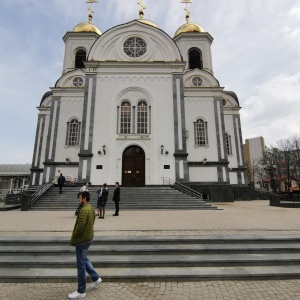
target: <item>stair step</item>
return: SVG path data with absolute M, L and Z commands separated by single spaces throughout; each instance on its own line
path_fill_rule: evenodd
M 300 270 L 300 265 L 290 266 L 245 266 L 237 268 L 235 267 L 170 267 L 126 268 L 94 268 L 100 275 L 104 282 L 121 281 L 189 281 L 218 280 L 233 280 L 276 279 L 299 278 Z M 74 268 L 57 269 L 53 268 L 0 268 L 0 282 L 73 282 L 77 282 L 77 270 Z
M 221 267 L 228 266 L 247 266 L 254 265 L 258 266 L 267 265 L 275 266 L 284 265 L 300 265 L 300 253 L 264 254 L 219 254 L 191 255 L 185 254 L 177 255 L 171 254 L 155 255 L 151 254 L 147 255 L 138 255 L 134 254 L 130 255 L 123 254 L 118 256 L 100 253 L 102 255 L 90 254 L 89 258 L 92 262 L 94 267 L 102 268 L 113 267 L 121 268 L 128 267 L 175 267 L 194 267 L 217 266 Z M 0 267 L 23 268 L 30 268 L 34 265 L 38 265 L 41 268 L 47 268 L 51 267 L 58 268 L 72 268 L 76 263 L 74 251 L 68 255 L 64 254 L 58 256 L 50 255 L 51 256 L 43 255 L 11 256 L 11 255 L 0 257 Z
M 89 250 L 89 258 L 104 280 L 111 281 L 155 281 L 216 280 L 277 279 L 300 278 L 300 235 L 235 235 L 229 236 L 216 235 L 213 236 L 96 236 Z M 0 282 L 65 282 L 76 281 L 77 277 L 75 251 L 74 247 L 69 245 L 69 237 L 63 236 L 56 237 L 0 237 Z
M 168 186 L 149 186 L 147 187 L 140 187 L 136 188 L 122 187 L 121 192 L 121 203 L 120 203 L 122 210 L 164 210 L 171 209 L 198 210 L 219 209 L 196 197 L 190 196 Z M 58 187 L 52 187 L 41 199 L 37 201 L 32 209 L 37 210 L 75 210 L 77 206 L 77 194 L 79 190 L 79 187 L 65 187 L 62 194 L 58 195 Z M 96 208 L 96 192 L 99 187 L 91 187 L 89 190 L 91 194 L 91 204 Z M 114 187 L 109 187 L 109 200 L 107 204 L 107 209 L 114 209 L 114 204 L 111 199 L 114 191 Z

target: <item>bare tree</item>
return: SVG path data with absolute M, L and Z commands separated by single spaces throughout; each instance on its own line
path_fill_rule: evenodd
M 293 145 L 292 157 L 293 171 L 292 176 L 293 176 L 296 181 L 297 179 L 298 186 L 300 189 L 300 136 L 298 135 L 296 135 L 291 138 L 292 147 Z

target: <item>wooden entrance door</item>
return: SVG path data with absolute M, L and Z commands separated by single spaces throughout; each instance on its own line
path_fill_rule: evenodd
M 123 154 L 122 163 L 122 186 L 132 187 L 145 186 L 145 154 L 142 148 L 141 148 L 137 146 L 131 146 L 127 148 L 126 148 Z

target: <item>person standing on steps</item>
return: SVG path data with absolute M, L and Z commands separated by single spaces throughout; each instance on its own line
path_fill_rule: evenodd
M 112 199 L 115 203 L 115 214 L 112 216 L 119 216 L 119 209 L 120 195 L 120 191 L 119 182 L 115 182 L 115 187 L 116 187 L 114 191 L 113 199 Z
M 62 173 L 60 173 L 60 177 L 58 179 L 59 193 L 60 194 L 62 194 L 62 187 L 63 187 L 65 182 L 65 178 Z
M 96 192 L 97 196 L 97 213 L 96 215 L 100 217 L 101 204 L 102 198 L 102 191 L 103 187 L 101 184 Z
M 105 211 L 106 204 L 108 200 L 108 193 L 109 193 L 107 188 L 107 184 L 105 182 L 103 185 L 102 191 L 100 204 L 100 208 L 99 219 L 104 219 Z
M 78 281 L 78 286 L 77 290 L 73 293 L 68 295 L 68 299 L 75 299 L 82 298 L 86 297 L 86 273 L 89 274 L 93 281 L 90 285 L 90 289 L 96 288 L 102 281 L 98 274 L 94 269 L 92 265 L 87 256 L 88 254 L 88 250 L 94 237 L 94 232 L 95 212 L 93 207 L 89 204 L 90 198 L 90 193 L 86 191 L 80 193 L 79 199 L 81 208 L 76 220 L 70 242 L 71 246 L 75 246 L 76 252 L 77 269 Z
M 87 191 L 88 191 L 89 183 L 87 183 L 81 187 L 80 192 Z

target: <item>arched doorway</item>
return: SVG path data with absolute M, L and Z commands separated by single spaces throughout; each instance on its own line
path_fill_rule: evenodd
M 122 186 L 132 187 L 145 186 L 145 153 L 141 147 L 137 146 L 130 146 L 124 150 L 122 160 Z

